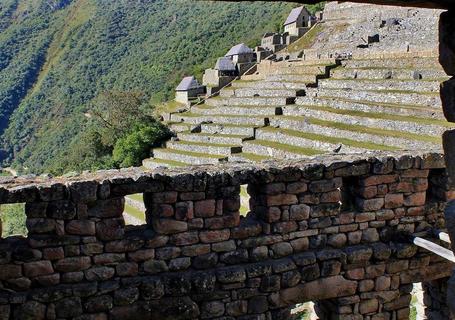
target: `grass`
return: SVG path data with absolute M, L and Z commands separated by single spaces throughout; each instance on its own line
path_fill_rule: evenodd
M 168 112 L 170 113 L 179 111 L 179 110 L 187 107 L 185 105 L 174 100 L 172 100 L 167 102 L 166 102 L 157 106 L 156 107 L 155 112 L 158 114 L 164 112 Z
M 134 194 L 126 196 L 134 200 L 139 202 L 143 202 L 143 194 L 141 193 L 139 194 Z
M 343 98 L 332 97 L 328 96 L 323 96 L 325 97 L 320 97 L 320 99 L 329 99 L 331 100 L 352 103 L 358 103 L 373 106 L 378 106 L 392 108 L 402 109 L 421 110 L 425 110 L 435 112 L 443 112 L 439 109 L 436 109 L 432 110 L 427 107 L 425 107 L 414 105 L 398 104 L 394 103 L 374 102 L 366 100 L 359 100 Z
M 412 116 L 406 116 L 391 114 L 358 111 L 354 110 L 338 109 L 330 107 L 320 106 L 304 106 L 304 108 L 321 111 L 333 113 L 340 115 L 344 115 L 361 117 L 365 118 L 398 121 L 409 122 L 413 122 L 424 125 L 433 125 L 450 128 L 454 125 L 444 120 L 431 119 L 423 118 Z
M 154 158 L 152 158 L 153 162 L 165 165 L 168 165 L 172 167 L 187 166 L 188 164 L 186 163 L 173 160 L 169 160 Z
M 225 158 L 225 156 L 219 155 L 215 155 L 204 153 L 192 152 L 180 150 L 172 149 L 160 148 L 154 150 L 166 153 L 171 153 L 185 155 L 190 156 L 203 158 L 207 158 L 220 159 Z
M 307 122 L 313 125 L 328 127 L 341 130 L 349 131 L 354 133 L 362 133 L 380 136 L 387 136 L 396 138 L 400 138 L 410 140 L 415 140 L 432 143 L 438 144 L 442 143 L 440 137 L 436 137 L 424 135 L 420 135 L 407 132 L 402 132 L 379 128 L 375 128 L 359 125 L 348 124 L 308 117 L 290 116 L 281 116 L 276 119 L 304 122 Z
M 238 157 L 241 157 L 247 159 L 251 161 L 258 162 L 265 160 L 271 159 L 269 158 L 271 157 L 260 155 L 259 155 L 252 153 L 243 152 L 235 155 Z
M 221 134 L 203 133 L 193 133 L 190 131 L 185 131 L 180 133 L 181 134 L 189 134 L 199 136 L 216 137 L 220 137 L 220 136 L 228 138 L 247 138 L 250 136 L 242 135 L 229 134 L 225 134 L 219 133 Z
M 145 223 L 145 213 L 139 210 L 138 209 L 127 204 L 125 204 L 124 212 L 125 212 L 129 215 L 133 216 L 133 217 L 142 221 Z
M 349 146 L 366 149 L 377 150 L 383 150 L 390 151 L 399 150 L 399 148 L 385 145 L 366 142 L 353 140 L 346 138 L 332 136 L 328 136 L 324 135 L 307 132 L 288 129 L 278 129 L 271 127 L 266 127 L 260 130 L 272 132 L 276 131 L 281 132 L 285 134 L 311 140 L 321 141 L 333 144 L 343 144 Z
M 257 139 L 256 140 L 252 140 L 248 142 L 250 143 L 263 146 L 281 150 L 292 153 L 301 155 L 310 156 L 326 153 L 324 152 L 325 151 L 308 148 L 298 147 L 286 144 Z
M 325 28 L 323 24 L 318 23 L 306 33 L 306 34 L 296 41 L 288 46 L 287 49 L 288 52 L 295 52 L 310 48 L 313 46 L 316 41 L 318 35 L 323 32 Z
M 330 121 L 322 120 L 314 118 L 306 118 L 311 124 L 328 127 L 331 127 L 337 129 L 356 132 L 369 134 L 381 136 L 387 136 L 396 138 L 400 138 L 410 140 L 415 140 L 427 142 L 432 143 L 441 144 L 441 137 L 436 137 L 424 135 L 420 135 L 407 132 L 402 132 L 396 131 L 380 128 L 374 128 L 365 126 L 348 124 Z M 301 118 L 298 120 L 303 121 Z
M 187 145 L 198 146 L 207 147 L 211 147 L 228 148 L 235 147 L 234 145 L 228 144 L 210 143 L 199 142 L 191 141 L 185 141 L 181 140 L 181 141 L 172 142 L 175 144 Z

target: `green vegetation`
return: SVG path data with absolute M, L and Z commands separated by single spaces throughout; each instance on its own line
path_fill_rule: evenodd
M 106 145 L 93 117 L 89 117 L 99 96 L 106 92 L 141 92 L 145 101 L 143 105 L 158 105 L 173 97 L 173 89 L 184 75 L 193 74 L 199 78 L 205 68 L 213 66 L 218 56 L 222 56 L 233 45 L 243 42 L 251 46 L 257 45 L 265 31 L 278 31 L 290 10 L 296 4 L 249 2 L 236 3 L 172 0 L 140 1 L 133 4 L 122 1 L 88 0 L 56 0 L 51 2 L 44 0 L 5 0 L 0 7 L 0 129 L 3 166 L 11 165 L 22 173 L 36 173 L 49 172 L 58 174 L 74 170 L 92 169 L 137 164 L 136 159 L 142 155 L 145 144 L 158 140 L 156 126 L 141 122 L 128 130 L 119 142 L 111 141 Z M 132 141 L 138 145 L 130 148 L 126 146 Z M 113 155 L 114 147 L 118 151 Z
M 273 131 L 281 132 L 288 135 L 299 137 L 311 140 L 321 141 L 334 144 L 342 144 L 354 147 L 367 149 L 374 150 L 386 150 L 390 151 L 399 150 L 399 148 L 378 144 L 368 142 L 360 141 L 334 136 L 330 136 L 301 131 L 286 129 L 279 129 L 271 127 L 265 127 L 260 129 L 263 131 L 275 132 Z
M 125 204 L 125 206 L 124 210 L 127 214 L 132 216 L 137 219 L 144 222 L 145 224 L 145 213 L 132 206 Z
M 444 127 L 453 127 L 450 123 L 444 120 L 418 117 L 407 115 L 406 116 L 389 113 L 384 113 L 368 112 L 353 110 L 342 109 L 338 109 L 330 107 L 320 106 L 309 106 L 305 105 L 304 108 L 321 111 L 328 112 L 340 115 L 345 115 L 361 117 L 372 119 L 377 119 L 408 122 L 413 122 L 418 123 L 424 125 L 432 125 Z
M 321 150 L 311 149 L 312 148 L 299 147 L 286 144 L 275 142 L 263 140 L 260 140 L 256 139 L 258 140 L 253 140 L 248 143 L 250 143 L 263 146 L 281 150 L 292 153 L 299 154 L 306 156 L 311 156 L 321 154 L 325 152 Z
M 295 52 L 310 48 L 315 42 L 317 38 L 318 35 L 324 31 L 324 25 L 319 23 L 312 28 L 302 37 L 287 47 L 289 48 L 285 49 L 289 52 Z
M 27 236 L 27 230 L 25 224 L 26 219 L 25 212 L 25 204 L 6 204 L 0 206 L 0 214 L 2 229 L 2 236 L 5 237 L 17 235 Z

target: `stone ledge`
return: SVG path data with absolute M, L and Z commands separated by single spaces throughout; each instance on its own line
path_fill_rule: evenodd
M 207 183 L 214 183 L 218 186 L 237 184 L 260 183 L 272 182 L 276 177 L 295 172 L 301 175 L 311 175 L 315 172 L 323 173 L 338 170 L 338 172 L 351 171 L 348 167 L 354 167 L 367 163 L 371 164 L 375 167 L 392 163 L 398 164 L 404 161 L 412 162 L 414 167 L 418 169 L 439 169 L 445 167 L 442 151 L 431 151 L 367 152 L 360 154 L 349 154 L 323 155 L 305 159 L 293 160 L 267 161 L 258 164 L 244 163 L 229 163 L 213 165 L 203 165 L 169 169 L 163 168 L 151 171 L 138 168 L 117 169 L 85 173 L 69 177 L 60 177 L 52 178 L 32 176 L 24 176 L 13 178 L 0 178 L 0 203 L 15 203 L 39 201 L 53 201 L 71 198 L 78 201 L 84 202 L 137 193 L 148 192 L 157 192 L 163 189 L 165 184 L 169 184 L 179 188 L 184 188 L 195 181 Z

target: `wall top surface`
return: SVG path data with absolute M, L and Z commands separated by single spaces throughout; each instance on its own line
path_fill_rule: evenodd
M 291 160 L 269 161 L 258 164 L 240 163 L 230 163 L 215 165 L 194 166 L 172 169 L 161 169 L 150 171 L 139 168 L 132 168 L 117 170 L 105 170 L 65 177 L 59 177 L 53 178 L 40 176 L 0 177 L 0 203 L 13 203 L 67 199 L 73 193 L 89 193 L 91 189 L 98 193 L 98 198 L 107 198 L 113 196 L 122 196 L 130 194 L 153 191 L 162 183 L 171 184 L 183 188 L 194 181 L 203 181 L 207 184 L 213 184 L 217 187 L 230 184 L 267 183 L 297 175 L 301 177 L 307 176 L 311 179 L 318 176 L 323 177 L 326 172 L 332 171 L 338 176 L 350 176 L 367 174 L 377 166 L 390 165 L 397 167 L 400 163 L 413 161 L 416 168 L 429 169 L 445 168 L 444 155 L 439 151 L 428 151 L 416 152 L 375 152 L 359 154 L 349 154 L 325 155 L 297 160 Z M 106 193 L 100 196 L 99 192 Z

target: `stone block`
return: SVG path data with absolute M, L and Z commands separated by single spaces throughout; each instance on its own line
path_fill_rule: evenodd
M 119 219 L 105 219 L 101 221 L 96 223 L 96 235 L 98 239 L 106 241 L 113 240 L 122 239 L 124 235 L 124 222 L 123 217 Z
M 117 265 L 116 266 L 116 274 L 121 277 L 129 277 L 136 276 L 138 273 L 138 264 L 133 262 L 126 262 L 124 263 L 120 263 Z
M 88 213 L 88 217 L 105 218 L 114 218 L 121 217 L 123 213 L 124 209 L 124 205 L 125 201 L 123 197 L 121 198 L 116 198 L 105 200 L 98 200 L 93 204 L 89 206 Z
M 455 15 L 452 9 L 451 11 L 443 12 L 440 17 L 439 24 L 439 60 L 445 71 L 449 75 L 455 76 L 455 40 L 453 39 L 453 35 L 455 31 Z
M 204 218 L 207 217 L 211 217 L 215 215 L 216 207 L 216 201 L 212 199 L 211 200 L 207 200 L 197 201 L 194 203 L 194 214 L 196 217 L 200 217 Z
M 96 232 L 95 227 L 95 223 L 94 221 L 86 220 L 72 220 L 66 224 L 66 232 L 69 234 L 90 236 L 95 235 Z
M 202 243 L 212 243 L 225 241 L 229 239 L 230 235 L 230 230 L 228 229 L 223 229 L 225 230 L 220 230 L 206 231 L 200 232 L 199 236 Z
M 54 270 L 51 262 L 47 260 L 42 260 L 44 261 L 39 261 L 27 263 L 24 264 L 24 275 L 28 277 L 33 277 L 47 275 L 54 273 Z
M 85 276 L 88 281 L 105 281 L 111 279 L 115 274 L 115 269 L 111 267 L 93 267 L 84 271 Z
M 60 260 L 59 260 L 55 263 L 55 267 L 56 271 L 63 272 L 71 272 L 80 271 L 88 269 L 91 265 L 91 261 L 90 257 L 71 257 Z
M 386 209 L 397 208 L 402 206 L 404 201 L 403 194 L 395 194 L 389 193 L 385 195 L 385 207 Z
M 237 301 L 231 302 L 226 304 L 226 314 L 230 316 L 234 316 L 237 317 L 246 314 L 248 311 L 248 302 L 243 300 L 239 300 L 241 301 Z
M 191 257 L 196 256 L 202 255 L 206 254 L 210 252 L 210 244 L 195 244 L 197 245 L 185 246 L 182 249 L 182 255 Z
M 367 212 L 379 210 L 383 208 L 385 201 L 384 203 L 384 198 L 380 198 L 366 199 L 356 198 L 356 206 L 359 211 L 367 211 Z
M 283 193 L 283 194 L 265 196 L 265 204 L 267 207 L 276 206 L 286 205 L 290 205 L 298 203 L 297 195 L 293 194 L 287 194 Z
M 152 224 L 155 231 L 161 234 L 176 234 L 174 233 L 184 232 L 188 230 L 188 223 L 183 221 L 179 221 L 172 219 L 161 219 L 156 218 L 152 219 Z
M 230 268 L 226 268 L 218 269 L 216 273 L 219 282 L 226 284 L 231 283 L 242 282 L 246 280 L 246 273 L 244 269 L 240 267 L 228 267 Z
M 177 202 L 175 205 L 175 218 L 178 220 L 182 221 L 186 221 L 194 218 L 194 209 L 193 202 L 189 201 L 185 201 L 187 202 Z
M 179 246 L 185 246 L 195 244 L 199 242 L 199 238 L 198 233 L 199 232 L 193 231 L 189 232 L 184 232 L 173 235 L 170 238 L 170 243 Z

